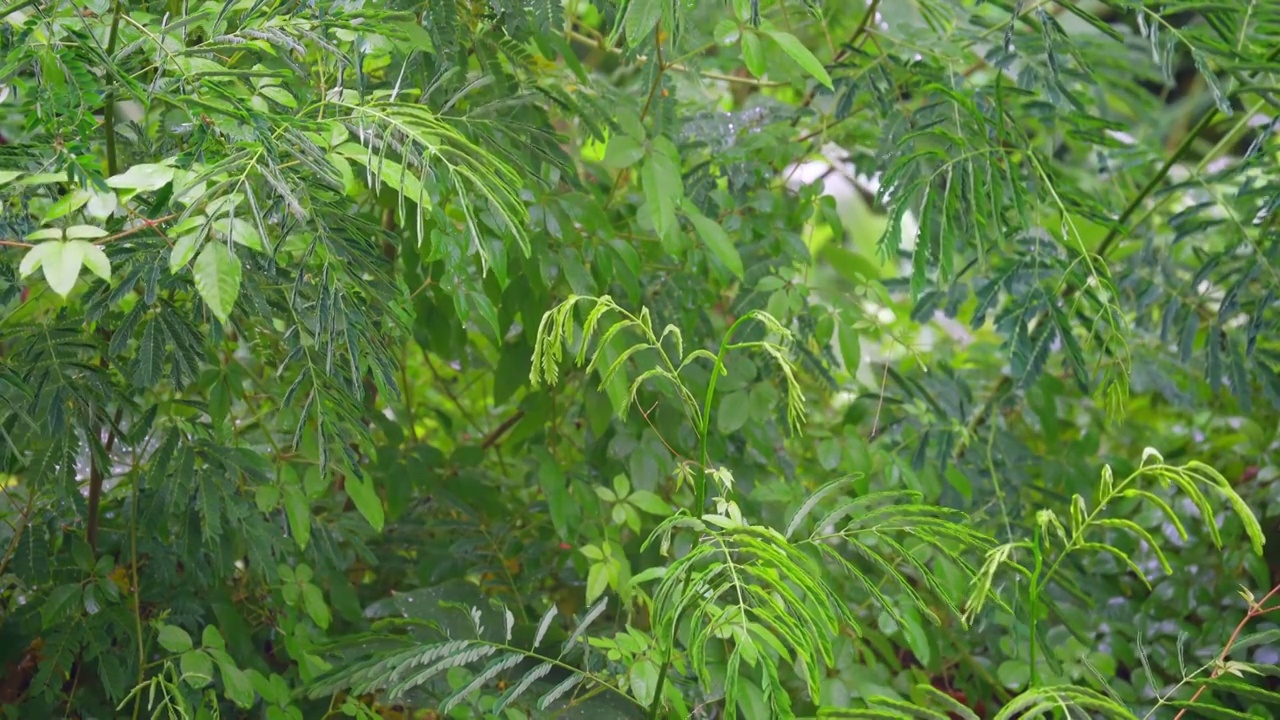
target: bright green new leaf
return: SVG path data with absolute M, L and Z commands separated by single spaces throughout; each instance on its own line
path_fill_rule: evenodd
M 69 295 L 79 274 L 84 258 L 83 243 L 53 242 L 45 242 L 37 248 L 46 248 L 38 261 L 50 288 L 64 298 Z
M 822 64 L 812 52 L 802 44 L 800 40 L 790 33 L 776 30 L 766 30 L 765 33 L 772 39 L 803 69 L 820 83 L 829 89 L 833 89 L 832 79 Z
M 79 209 L 89 201 L 90 197 L 89 192 L 83 189 L 78 189 L 73 192 L 67 194 L 51 206 L 44 214 L 42 222 L 47 224 L 54 220 L 65 216 Z
M 240 218 L 221 217 L 213 221 L 212 226 L 216 237 L 232 240 L 237 243 L 254 250 L 261 252 L 265 250 L 264 241 L 257 229 L 250 223 Z
M 123 173 L 107 178 L 106 183 L 109 187 L 132 190 L 140 192 L 149 192 L 157 190 L 172 181 L 175 171 L 174 167 L 158 164 L 139 164 L 131 167 Z
M 24 239 L 30 241 L 56 239 L 62 239 L 64 236 L 64 229 L 53 227 L 51 228 L 42 228 L 34 231 L 26 235 Z
M 220 242 L 207 243 L 196 259 L 193 270 L 196 289 L 218 321 L 226 323 L 240 290 L 242 271 L 239 262 L 225 244 Z
M 105 230 L 99 227 L 87 225 L 75 225 L 65 229 L 65 237 L 69 240 L 81 240 L 94 239 L 104 237 L 108 234 Z
M 759 78 L 765 74 L 765 64 L 762 44 L 758 34 L 752 31 L 742 33 L 741 42 L 741 48 L 744 64 L 754 77 Z
M 698 234 L 717 259 L 721 261 L 737 278 L 742 279 L 744 274 L 743 262 L 741 257 L 727 233 L 719 223 L 703 215 L 690 205 L 684 212 L 693 225 Z
M 608 565 L 604 562 L 598 562 L 591 565 L 589 571 L 585 591 L 587 604 L 594 603 L 603 593 L 608 585 Z
M 77 245 L 80 249 L 84 266 L 104 281 L 110 281 L 111 275 L 111 262 L 101 247 L 82 240 L 71 240 L 67 245 Z

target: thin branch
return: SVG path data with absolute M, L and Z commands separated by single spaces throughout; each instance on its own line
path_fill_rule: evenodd
M 1251 620 L 1271 612 L 1276 607 L 1264 608 L 1265 603 L 1280 592 L 1280 584 L 1270 590 L 1262 599 L 1256 602 L 1249 601 L 1249 609 L 1237 625 L 1214 663 L 1215 668 L 1210 677 L 1217 677 L 1221 668 L 1226 662 L 1228 654 L 1244 629 Z M 1192 696 L 1188 705 L 1193 705 L 1209 686 L 1203 683 Z M 1174 716 L 1174 720 L 1181 720 L 1190 708 L 1184 707 Z

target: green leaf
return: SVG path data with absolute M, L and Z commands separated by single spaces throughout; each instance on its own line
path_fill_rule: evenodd
M 19 276 L 25 278 L 35 272 L 43 263 L 45 258 L 51 251 L 54 245 L 61 244 L 57 242 L 43 242 L 28 250 L 24 255 L 19 267 Z
M 331 621 L 331 614 L 320 588 L 309 582 L 303 584 L 301 590 L 303 606 L 309 617 L 322 629 L 327 629 Z
M 241 245 L 260 252 L 266 251 L 264 241 L 256 228 L 250 223 L 240 218 L 233 218 L 223 217 L 215 220 L 211 223 L 213 230 L 219 238 L 231 240 Z
M 658 682 L 659 670 L 657 664 L 645 657 L 632 665 L 629 674 L 630 688 L 634 697 L 639 701 L 641 705 L 648 706 L 652 705 Z
M 703 215 L 690 205 L 684 212 L 694 226 L 697 232 L 716 258 L 726 266 L 737 278 L 742 279 L 744 274 L 744 269 L 741 257 L 727 233 L 719 223 Z
M 202 632 L 202 647 L 221 650 L 225 649 L 225 642 L 222 635 L 215 625 L 206 625 Z
M 183 653 L 180 660 L 180 667 L 183 679 L 190 687 L 198 689 L 204 687 L 213 680 L 214 663 L 208 654 L 200 650 L 193 649 Z
M 564 474 L 559 465 L 550 454 L 544 451 L 540 453 L 539 466 L 537 471 L 539 484 L 546 499 L 553 526 L 561 540 L 570 540 L 570 524 L 572 501 Z
M 641 159 L 645 153 L 645 148 L 643 144 L 630 136 L 623 134 L 615 134 L 609 140 L 602 163 L 607 169 L 618 170 L 629 167 Z
M 844 326 L 837 330 L 839 348 L 846 371 L 852 374 L 856 374 L 860 366 L 861 358 L 860 338 L 852 327 Z
M 663 0 L 631 0 L 627 8 L 626 14 L 623 20 L 628 46 L 634 47 L 650 33 L 661 17 Z
M 83 241 L 75 243 L 59 242 L 44 242 L 41 247 L 49 246 L 40 262 L 45 277 L 51 289 L 64 298 L 69 295 L 79 274 L 84 258 Z
M 98 246 L 83 240 L 72 240 L 67 245 L 77 244 L 80 248 L 83 258 L 83 265 L 100 278 L 105 281 L 109 282 L 111 278 L 111 263 L 103 250 Z
M 724 46 L 727 46 L 739 41 L 741 34 L 741 27 L 739 23 L 731 19 L 726 18 L 720 20 L 715 26 L 713 30 L 713 36 L 717 43 Z
M 106 237 L 108 233 L 103 229 L 99 227 L 87 225 L 75 225 L 65 229 L 64 234 L 68 240 L 79 240 L 94 239 Z
M 196 260 L 193 269 L 196 288 L 202 298 L 219 321 L 226 322 L 238 296 L 242 278 L 242 270 L 238 261 L 224 243 L 218 242 L 207 243 Z
M 173 180 L 175 169 L 171 166 L 156 164 L 139 164 L 131 167 L 123 173 L 118 174 L 107 179 L 106 184 L 113 188 L 134 190 L 140 192 L 149 192 L 157 190 Z
M 748 391 L 735 391 L 724 396 L 720 400 L 717 415 L 717 428 L 723 434 L 729 434 L 737 431 L 745 424 L 749 417 L 750 396 Z
M 346 479 L 345 488 L 348 495 L 352 500 L 357 510 L 374 529 L 381 532 L 385 519 L 384 510 L 381 499 L 376 492 L 371 481 L 367 479 L 350 478 Z
M 671 514 L 671 509 L 658 495 L 652 492 L 644 490 L 637 490 L 626 497 L 626 501 L 640 510 L 653 515 L 662 516 L 666 516 Z
M 603 594 L 608 585 L 608 569 L 607 564 L 603 562 L 591 564 L 589 571 L 586 586 L 586 603 L 590 605 Z
M 173 250 L 169 250 L 169 272 L 177 274 L 179 270 L 185 268 L 196 255 L 196 250 L 200 245 L 200 233 L 186 233 L 173 243 Z
M 758 34 L 753 31 L 743 33 L 741 40 L 741 48 L 744 64 L 754 77 L 761 78 L 765 73 L 765 64 L 762 44 Z
M 822 64 L 794 35 L 786 32 L 774 30 L 763 31 L 772 39 L 804 70 L 821 84 L 829 89 L 833 89 L 832 80 Z
M 284 506 L 291 533 L 300 550 L 305 550 L 309 541 L 311 530 L 311 509 L 308 501 L 299 486 L 295 483 L 285 485 L 283 492 Z
M 646 202 L 655 231 L 659 236 L 665 235 L 676 225 L 676 209 L 683 195 L 683 190 L 680 172 L 674 161 L 664 154 L 655 152 L 649 154 L 645 159 L 641 174 L 642 185 Z
M 179 627 L 165 624 L 160 628 L 157 639 L 160 645 L 167 650 L 174 653 L 181 653 L 189 651 L 193 648 L 193 644 L 192 639 L 186 631 Z
M 220 658 L 217 663 L 223 686 L 225 696 L 239 707 L 243 709 L 250 709 L 255 703 L 255 694 L 251 682 L 247 674 L 226 659 Z

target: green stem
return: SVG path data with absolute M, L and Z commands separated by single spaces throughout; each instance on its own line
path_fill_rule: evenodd
M 1201 118 L 1182 140 L 1159 170 L 1128 204 L 1099 246 L 1097 254 L 1104 258 L 1120 238 L 1123 227 L 1140 206 L 1168 175 L 1174 165 L 1181 160 L 1201 134 L 1218 119 L 1220 112 L 1214 105 Z M 1264 58 L 1264 62 L 1269 62 L 1280 56 L 1280 47 L 1276 47 Z
M 1037 656 L 1038 647 L 1037 638 L 1037 619 L 1039 607 L 1039 594 L 1042 587 L 1040 581 L 1043 568 L 1043 557 L 1042 538 L 1039 523 L 1037 523 L 1033 532 L 1033 550 L 1035 562 L 1029 589 L 1029 679 L 1029 688 L 1034 688 L 1038 685 Z
M 651 705 L 648 710 L 647 720 L 657 720 L 663 704 L 663 694 L 672 651 L 672 646 L 674 643 L 674 634 L 664 653 L 663 661 L 660 666 L 660 670 L 653 700 Z
M 709 463 L 708 443 L 711 409 L 715 391 L 720 375 L 726 373 L 723 361 L 724 356 L 731 347 L 729 343 L 736 329 L 752 316 L 745 315 L 736 320 L 726 332 L 721 342 L 706 393 L 700 419 L 700 461 L 705 471 Z M 704 473 L 695 479 L 695 500 L 694 507 L 697 516 L 703 512 L 706 496 L 706 478 Z

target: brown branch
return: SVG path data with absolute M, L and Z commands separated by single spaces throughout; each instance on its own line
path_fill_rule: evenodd
M 1249 609 L 1237 625 L 1216 660 L 1211 677 L 1217 677 L 1223 666 L 1232 647 L 1250 620 L 1268 613 L 1276 609 L 1275 607 L 1263 608 L 1267 601 L 1280 592 L 1280 584 L 1270 590 L 1262 599 L 1256 602 L 1249 600 Z M 1209 685 L 1202 684 L 1187 703 L 1193 705 Z M 1181 720 L 1189 708 L 1184 707 L 1174 716 L 1174 720 Z
M 525 414 L 525 410 L 517 410 L 511 417 L 506 420 L 486 436 L 481 444 L 481 448 L 487 450 L 496 444 Z

